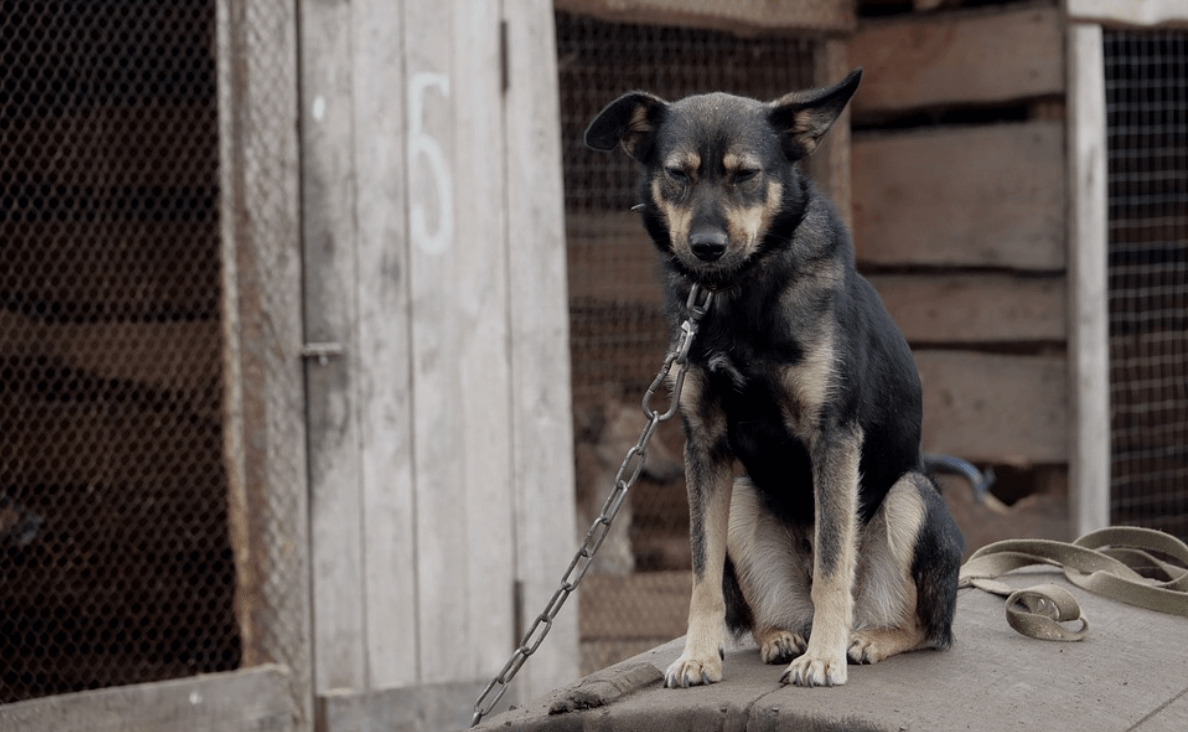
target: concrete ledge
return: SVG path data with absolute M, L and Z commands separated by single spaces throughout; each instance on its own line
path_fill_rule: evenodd
M 848 685 L 821 690 L 779 686 L 780 667 L 761 664 L 754 646 L 746 643 L 727 651 L 723 682 L 707 687 L 671 690 L 660 688 L 661 671 L 681 653 L 683 639 L 674 640 L 522 707 L 486 720 L 478 729 L 541 731 L 714 730 L 848 732 L 916 730 L 971 730 L 989 732 L 1017 729 L 1075 729 L 1079 732 L 1185 732 L 1188 720 L 1188 619 L 1127 606 L 1089 594 L 1067 584 L 1059 573 L 1035 572 L 1007 576 L 1007 583 L 1020 588 L 1049 581 L 1070 587 L 1092 625 L 1087 640 L 1077 643 L 1042 642 L 1017 635 L 1006 623 L 1002 599 L 976 590 L 964 590 L 959 598 L 955 648 L 947 652 L 920 652 L 899 656 L 873 666 L 851 666 Z

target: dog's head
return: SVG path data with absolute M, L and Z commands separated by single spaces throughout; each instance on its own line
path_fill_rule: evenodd
M 768 103 L 722 93 L 693 96 L 671 103 L 644 92 L 630 92 L 611 103 L 592 121 L 585 135 L 587 146 L 608 152 L 618 146 L 646 167 L 641 187 L 645 223 L 657 246 L 670 255 L 672 266 L 690 279 L 711 287 L 725 287 L 765 253 L 780 245 L 769 236 L 779 220 L 799 220 L 805 201 L 795 162 L 813 152 L 855 91 L 862 71 L 856 69 L 837 85 L 824 89 L 793 93 Z

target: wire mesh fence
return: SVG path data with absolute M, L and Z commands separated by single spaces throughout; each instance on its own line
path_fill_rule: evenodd
M 1188 538 L 1188 31 L 1107 31 L 1103 37 L 1108 123 L 1109 269 L 1109 313 L 1111 408 L 1111 520 L 1116 523 L 1149 526 Z
M 235 572 L 227 529 L 227 482 L 222 459 L 216 63 L 213 53 L 214 3 L 204 0 L 168 3 L 4 3 L 0 19 L 0 656 L 0 702 L 235 668 L 240 662 L 240 638 L 233 611 Z
M 767 100 L 813 84 L 815 40 L 797 36 L 740 37 L 719 31 L 611 22 L 560 12 L 556 18 L 569 270 L 571 347 L 580 530 L 584 532 L 598 512 L 621 460 L 644 424 L 638 403 L 664 358 L 668 343 L 656 252 L 630 207 L 637 202 L 638 165 L 621 153 L 609 155 L 585 148 L 583 130 L 602 107 L 627 90 L 644 89 L 671 101 L 696 92 L 725 91 Z M 680 454 L 684 443 L 678 427 L 666 425 L 649 451 L 644 473 L 601 550 L 595 572 L 583 584 L 581 621 L 583 672 L 589 672 L 683 633 L 689 592 L 687 514 Z

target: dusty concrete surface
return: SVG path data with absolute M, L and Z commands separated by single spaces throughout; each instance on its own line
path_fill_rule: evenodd
M 744 643 L 726 653 L 723 682 L 711 686 L 672 690 L 660 687 L 662 671 L 681 653 L 681 639 L 665 644 L 527 705 L 483 721 L 482 730 L 576 731 L 763 730 L 767 731 L 966 730 L 997 732 L 1006 730 L 1098 732 L 1188 732 L 1188 619 L 1131 607 L 1075 589 L 1058 574 L 1042 572 L 1006 576 L 1012 586 L 1023 587 L 1050 581 L 1069 586 L 1090 621 L 1089 638 L 1079 643 L 1044 642 L 1017 635 L 1005 622 L 1003 599 L 972 589 L 960 594 L 956 627 L 957 643 L 949 652 L 919 652 L 895 657 L 875 666 L 851 666 L 848 685 L 834 688 L 805 689 L 777 684 L 783 668 L 761 664 L 754 646 Z

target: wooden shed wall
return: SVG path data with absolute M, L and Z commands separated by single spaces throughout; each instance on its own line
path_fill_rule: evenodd
M 924 450 L 956 455 L 985 466 L 1006 466 L 1015 485 L 1003 486 L 1012 501 L 1023 494 L 1050 492 L 1040 500 L 1063 506 L 1069 453 L 1068 289 L 1064 22 L 1055 2 L 991 4 L 969 9 L 891 14 L 865 20 L 849 42 L 849 63 L 865 69 L 863 84 L 853 103 L 852 189 L 857 257 L 912 345 L 925 389 Z M 1009 531 L 1005 523 L 986 534 L 974 519 L 966 529 L 973 545 L 995 538 L 993 531 Z M 1037 530 L 1060 537 L 1068 530 L 1063 518 Z

